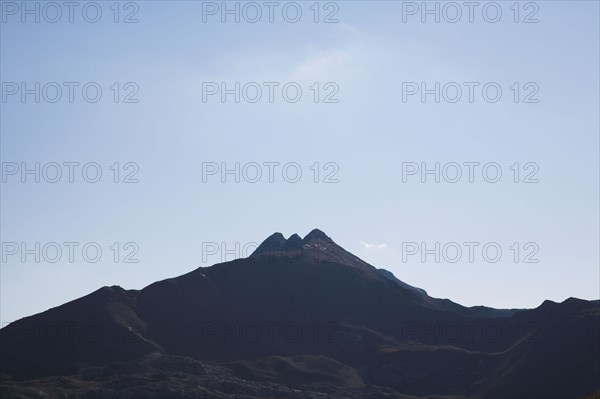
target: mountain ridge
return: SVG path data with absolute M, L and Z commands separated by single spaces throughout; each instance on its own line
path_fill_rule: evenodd
M 278 397 L 300 397 L 294 390 L 314 392 L 303 397 L 381 397 L 398 398 L 432 396 L 464 398 L 521 398 L 524 391 L 533 397 L 574 397 L 592 394 L 600 388 L 594 377 L 600 369 L 600 349 L 596 339 L 600 331 L 600 302 L 571 299 L 558 303 L 546 301 L 535 309 L 507 310 L 479 307 L 468 308 L 446 299 L 429 298 L 425 290 L 407 285 L 384 269 L 377 269 L 340 247 L 326 233 L 315 229 L 303 238 L 295 234 L 286 239 L 280 232 L 270 235 L 249 257 L 195 269 L 183 275 L 152 283 L 140 290 L 126 290 L 118 286 L 106 286 L 76 300 L 17 321 L 0 330 L 2 390 L 25 397 L 31 385 L 44 392 L 55 392 L 65 378 L 70 378 L 81 392 L 104 392 L 103 397 L 123 396 L 100 375 L 111 375 L 116 363 L 131 371 L 133 380 L 146 381 L 139 387 L 122 379 L 117 382 L 131 391 L 129 397 L 149 397 L 146 387 L 158 383 L 151 378 L 152 373 L 164 373 L 166 386 L 176 387 L 184 393 L 172 397 L 193 398 L 198 392 L 185 388 L 190 380 L 206 389 L 204 397 L 228 397 L 227 387 L 249 384 L 248 392 L 277 392 Z M 555 355 L 579 367 L 570 373 L 548 359 Z M 222 383 L 214 385 L 205 373 L 219 375 Z M 558 387 L 547 383 L 563 378 L 569 382 Z M 181 379 L 181 364 L 186 364 L 184 384 Z M 105 370 L 95 377 L 84 377 L 100 369 Z M 296 247 L 284 248 L 288 241 Z M 206 370 L 199 376 L 194 370 Z

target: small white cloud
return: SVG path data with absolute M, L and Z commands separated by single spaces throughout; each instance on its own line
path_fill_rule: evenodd
M 387 244 L 385 243 L 378 244 L 374 243 L 369 243 L 364 241 L 360 241 L 360 244 L 367 249 L 382 249 L 387 248 Z

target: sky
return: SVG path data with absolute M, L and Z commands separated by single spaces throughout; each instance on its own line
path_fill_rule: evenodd
M 448 298 L 465 306 L 484 305 L 500 308 L 533 308 L 547 300 L 600 299 L 599 218 L 599 3 L 595 1 L 479 2 L 471 9 L 459 3 L 399 1 L 279 2 L 211 2 L 189 1 L 80 2 L 71 10 L 61 2 L 2 2 L 0 31 L 1 115 L 1 210 L 0 319 L 2 325 L 78 298 L 108 284 L 138 290 L 153 282 L 248 254 L 272 232 L 305 235 L 315 227 L 321 229 L 347 250 L 438 298 Z

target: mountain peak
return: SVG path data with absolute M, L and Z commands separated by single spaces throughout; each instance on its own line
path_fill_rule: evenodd
M 271 253 L 276 251 L 280 251 L 285 244 L 286 240 L 284 236 L 279 232 L 276 232 L 270 236 L 265 239 L 257 248 L 252 254 L 251 256 L 259 255 L 263 253 Z
M 320 240 L 328 242 L 333 242 L 331 238 L 324 233 L 324 232 L 320 230 L 315 228 L 308 234 L 304 237 L 303 242 L 307 243 L 314 240 Z
M 303 238 L 302 238 L 296 233 L 292 234 L 287 240 L 279 231 L 266 238 L 257 248 L 252 254 L 251 256 L 257 256 L 266 253 L 273 254 L 278 252 L 294 250 L 301 250 L 304 245 L 312 243 L 316 241 L 323 241 L 327 243 L 333 243 L 333 240 L 322 231 L 318 229 L 314 229 Z
M 297 234 L 295 233 L 291 236 L 290 236 L 286 242 L 288 244 L 300 244 L 300 246 L 302 242 L 302 238 Z

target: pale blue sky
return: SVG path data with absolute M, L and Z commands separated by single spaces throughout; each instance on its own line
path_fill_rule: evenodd
M 537 24 L 513 23 L 509 2 L 502 3 L 503 19 L 494 25 L 475 13 L 475 23 L 421 23 L 415 16 L 402 23 L 402 2 L 338 2 L 337 24 L 313 23 L 309 2 L 302 3 L 303 19 L 297 24 L 286 23 L 277 13 L 275 23 L 221 23 L 213 17 L 202 23 L 202 2 L 139 1 L 138 24 L 114 24 L 106 2 L 102 19 L 94 25 L 76 17 L 75 23 L 22 23 L 11 15 L 1 25 L 1 73 L 3 82 L 98 82 L 105 90 L 101 102 L 22 103 L 12 98 L 1 104 L 2 162 L 98 162 L 106 176 L 100 183 L 21 184 L 15 177 L 2 184 L 2 242 L 99 242 L 106 252 L 98 263 L 74 262 L 22 262 L 14 255 L 1 265 L 1 322 L 9 322 L 82 296 L 106 284 L 140 289 L 150 283 L 220 261 L 218 255 L 202 263 L 202 242 L 248 243 L 260 241 L 275 231 L 303 236 L 316 226 L 326 232 L 339 244 L 375 266 L 388 269 L 405 282 L 426 289 L 430 295 L 469 305 L 504 307 L 536 307 L 545 299 L 561 301 L 571 296 L 590 299 L 600 298 L 599 245 L 599 7 L 596 1 L 538 1 Z M 298 82 L 306 90 L 300 103 L 202 102 L 202 82 Z M 420 183 L 417 178 L 402 183 L 402 162 L 470 162 L 498 162 L 505 172 L 500 183 Z M 475 103 L 402 102 L 402 82 L 497 82 L 505 89 L 502 100 L 492 105 L 477 97 Z M 202 162 L 297 162 L 303 167 L 303 179 L 294 185 L 278 177 L 274 183 L 222 183 L 216 178 L 202 182 Z M 402 263 L 402 242 L 455 242 L 498 242 L 505 251 L 500 262 L 421 263 L 416 256 Z M 111 103 L 108 87 L 114 82 L 135 82 L 139 87 L 138 104 Z M 314 82 L 335 82 L 339 87 L 338 104 L 312 103 L 308 87 Z M 108 166 L 116 162 L 139 164 L 138 184 L 113 184 Z M 538 184 L 513 184 L 508 167 L 515 162 L 539 164 Z M 535 82 L 539 87 L 538 104 L 513 103 L 509 87 L 513 82 Z M 139 264 L 114 263 L 108 248 L 113 242 L 137 242 Z M 309 165 L 334 161 L 339 167 L 337 184 L 313 183 Z M 514 242 L 539 244 L 538 263 L 515 263 L 508 247 Z M 384 245 L 367 248 L 361 242 Z

